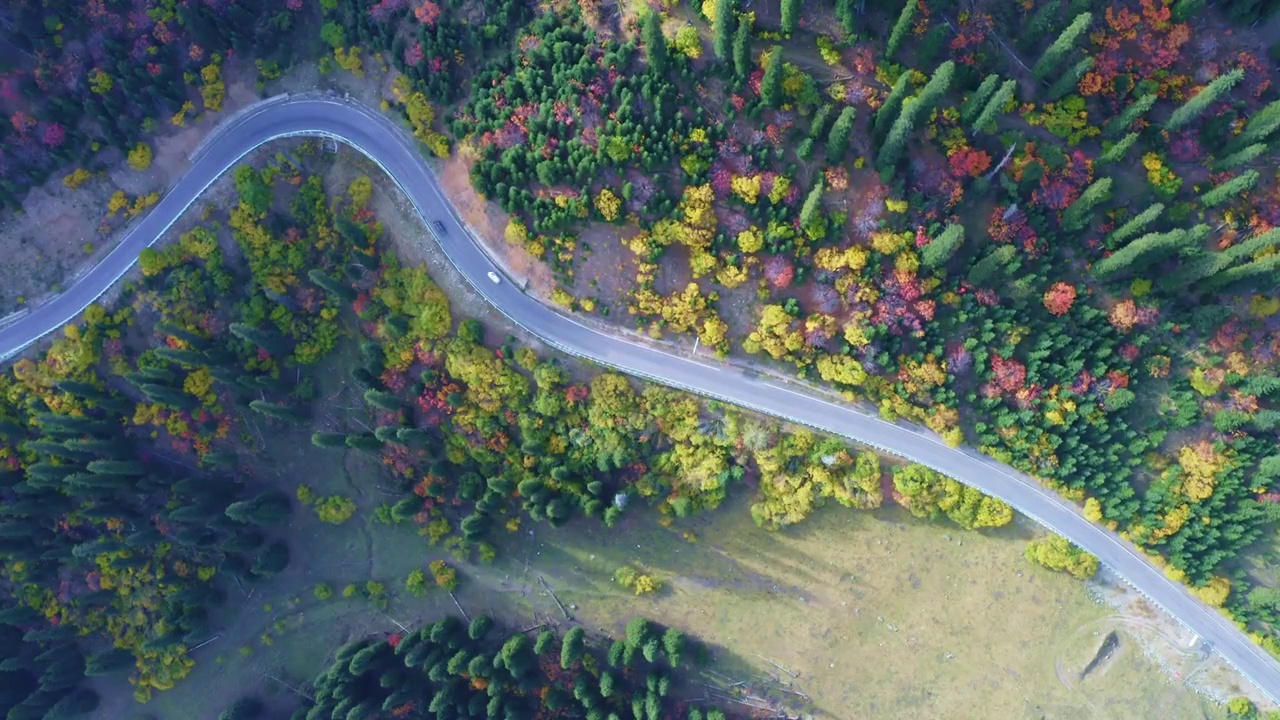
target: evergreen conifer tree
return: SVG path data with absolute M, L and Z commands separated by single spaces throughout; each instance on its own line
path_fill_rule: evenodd
M 1045 52 L 1033 68 L 1033 75 L 1040 80 L 1047 78 L 1062 62 L 1075 47 L 1076 42 L 1087 30 L 1092 20 L 1092 16 L 1088 11 L 1078 15 Z
M 781 46 L 775 45 L 770 52 L 764 70 L 764 74 L 761 81 L 761 88 L 760 93 L 762 101 L 769 107 L 780 107 L 783 99 L 782 90 L 782 83 L 784 75 L 784 65 Z
M 1197 117 L 1243 79 L 1244 71 L 1241 67 L 1228 73 L 1217 77 L 1172 113 L 1169 118 L 1163 126 L 1166 131 L 1175 131 L 1185 126 Z
M 995 129 L 997 117 L 1004 112 L 1005 107 L 1016 92 L 1017 82 L 1011 79 L 1004 82 L 988 101 L 972 125 L 974 132 L 989 132 Z
M 927 268 L 937 268 L 943 266 L 955 253 L 963 242 L 964 236 L 964 227 L 959 224 L 949 224 L 939 235 L 931 240 L 921 248 L 920 257 L 921 264 Z
M 1092 209 L 1099 203 L 1104 202 L 1110 197 L 1112 180 L 1109 176 L 1097 180 L 1087 187 L 1076 200 L 1064 210 L 1062 217 L 1062 226 L 1069 230 L 1077 230 L 1083 227 L 1090 219 Z
M 907 0 L 895 23 L 888 40 L 884 54 L 884 58 L 892 58 L 910 30 L 915 15 L 918 8 L 918 0 Z

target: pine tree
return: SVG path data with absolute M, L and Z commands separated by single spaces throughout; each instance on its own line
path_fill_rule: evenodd
M 161 385 L 145 384 L 139 388 L 150 402 L 162 405 L 185 410 L 192 410 L 199 406 L 199 400 L 181 390 Z
M 1092 20 L 1092 16 L 1088 11 L 1077 16 L 1040 58 L 1033 68 L 1033 75 L 1039 80 L 1043 80 L 1051 74 L 1074 48 L 1078 38 L 1086 32 Z
M 1127 154 L 1129 150 L 1139 137 L 1139 133 L 1135 132 L 1131 132 L 1120 140 L 1111 145 L 1101 154 L 1096 162 L 1097 165 L 1113 164 L 1122 161 Z
M 824 183 L 819 175 L 819 180 L 807 195 L 800 212 L 799 219 L 801 227 L 807 230 L 822 220 L 820 212 L 820 205 L 824 190 Z
M 1165 233 L 1150 233 L 1135 240 L 1111 255 L 1097 262 L 1092 269 L 1095 276 L 1101 280 L 1139 272 L 1189 246 L 1192 234 L 1184 229 L 1176 229 Z
M 852 36 L 856 30 L 856 11 L 854 5 L 854 0 L 836 0 L 835 5 L 835 13 L 846 36 Z
M 643 16 L 641 36 L 650 70 L 660 76 L 665 74 L 667 65 L 667 45 L 661 29 L 661 19 L 657 11 L 650 11 Z
M 1000 84 L 1000 75 L 993 73 L 986 76 L 980 85 L 966 99 L 961 110 L 961 120 L 971 124 L 985 107 L 987 102 Z
M 294 422 L 302 421 L 303 417 L 299 411 L 289 406 L 262 400 L 254 400 L 249 403 L 249 407 L 255 411 L 272 418 Z
M 1259 179 L 1259 172 L 1251 169 L 1209 190 L 1201 196 L 1201 201 L 1205 208 L 1211 208 L 1236 197 L 1253 188 Z
M 920 257 L 921 264 L 927 268 L 935 268 L 943 266 L 955 253 L 963 242 L 964 236 L 964 229 L 962 225 L 956 224 L 949 224 L 939 235 L 931 240 L 921 248 Z
M 356 299 L 356 292 L 350 285 L 340 280 L 333 278 L 318 268 L 313 268 L 308 273 L 308 278 L 315 284 L 342 301 L 351 302 Z
M 715 18 L 713 24 L 713 46 L 716 57 L 722 61 L 730 60 L 730 50 L 734 33 L 733 25 L 734 19 L 734 5 L 733 0 L 715 0 Z
M 1077 90 L 1079 82 L 1093 66 L 1096 59 L 1092 56 L 1086 56 L 1067 71 L 1051 86 L 1046 97 L 1051 101 L 1055 101 Z
M 843 157 L 848 147 L 856 116 L 856 109 L 851 106 L 846 106 L 842 110 L 836 121 L 833 125 L 827 139 L 826 148 L 826 155 L 829 162 L 835 165 Z
M 1127 131 L 1134 122 L 1149 111 L 1158 99 L 1156 94 L 1150 93 L 1139 97 L 1131 104 L 1114 120 L 1106 126 L 1105 133 L 1111 137 Z
M 1218 255 L 1222 256 L 1224 261 L 1224 268 L 1253 257 L 1276 248 L 1280 248 L 1280 228 L 1275 228 L 1265 232 L 1255 235 L 1244 241 L 1235 244 L 1219 252 Z
M 783 33 L 789 36 L 794 33 L 797 28 L 800 14 L 800 0 L 781 0 L 780 15 L 781 13 L 781 26 Z
M 1156 202 L 1112 232 L 1107 239 L 1107 246 L 1113 247 L 1139 232 L 1161 215 L 1165 207 L 1162 203 Z
M 1250 144 L 1263 141 L 1280 126 L 1280 99 L 1268 104 L 1250 117 L 1240 135 L 1236 138 L 1235 142 L 1240 145 Z
M 1062 215 L 1062 226 L 1068 230 L 1079 230 L 1089 221 L 1093 207 L 1109 199 L 1112 186 L 1112 180 L 1109 176 L 1097 180 L 1087 187 L 1075 201 L 1065 209 Z
M 1222 158 L 1213 163 L 1212 170 L 1219 172 L 1232 169 L 1251 162 L 1259 157 L 1266 149 L 1265 143 L 1255 143 L 1245 147 Z
M 1014 246 L 1006 244 L 997 247 L 972 266 L 966 278 L 970 284 L 979 287 L 987 285 L 1002 275 L 1017 253 Z
M 324 448 L 345 448 L 347 435 L 343 433 L 317 432 L 312 434 L 311 440 L 314 446 Z
M 1276 286 L 1276 278 L 1280 276 L 1280 253 L 1273 253 L 1239 266 L 1229 268 L 1206 279 L 1201 286 L 1208 290 L 1222 290 L 1254 284 L 1259 288 L 1265 288 L 1268 293 L 1274 294 Z
M 892 30 L 888 40 L 884 55 L 885 59 L 892 58 L 909 31 L 918 7 L 918 0 L 908 0 L 904 6 Z
M 995 128 L 996 118 L 1003 113 L 1009 100 L 1013 98 L 1017 87 L 1017 82 L 1011 79 L 1004 82 L 1001 86 L 988 101 L 972 125 L 974 132 L 989 132 Z
M 762 80 L 760 93 L 762 101 L 769 107 L 779 107 L 782 103 L 782 83 L 784 75 L 784 66 L 781 46 L 775 45 L 769 53 L 766 63 Z
M 877 156 L 877 168 L 882 174 L 891 172 L 898 162 L 905 148 L 910 135 L 914 127 L 914 106 L 919 104 L 919 99 L 914 97 L 907 99 L 904 103 L 902 111 L 894 122 Z
M 365 401 L 369 404 L 384 410 L 393 411 L 397 411 L 402 410 L 404 406 L 400 399 L 391 393 L 374 389 L 365 390 L 364 397 Z
M 732 51 L 733 56 L 734 72 L 740 78 L 746 78 L 750 73 L 753 66 L 751 50 L 752 30 L 752 16 L 749 15 L 738 19 L 738 23 L 734 33 Z
M 346 443 L 349 448 L 367 451 L 379 451 L 385 444 L 372 433 L 355 433 L 349 434 L 346 438 Z
M 886 134 L 899 115 L 904 102 L 910 94 L 910 72 L 904 71 L 899 75 L 884 102 L 876 112 L 873 122 L 873 133 L 878 141 Z
M 918 94 L 913 101 L 905 102 L 901 112 L 890 129 L 889 134 L 877 158 L 877 167 L 882 173 L 890 171 L 897 163 L 900 158 L 910 134 L 919 118 L 926 116 L 949 87 L 955 68 L 953 61 L 948 60 L 941 64 Z
M 225 513 L 229 518 L 238 522 L 251 525 L 266 526 L 278 525 L 288 518 L 291 512 L 291 506 L 288 497 L 279 491 L 270 491 L 259 495 L 249 500 L 233 503 L 226 508 Z
M 165 346 L 154 348 L 155 354 L 164 359 L 178 364 L 184 367 L 189 368 L 206 366 L 208 363 L 206 356 L 201 352 L 195 350 L 187 349 L 173 348 Z
M 278 355 L 282 353 L 283 345 L 278 335 L 273 332 L 241 323 L 231 323 L 228 328 L 230 332 L 241 339 L 265 350 L 272 355 Z
M 922 114 L 931 111 L 937 103 L 949 88 L 955 72 L 955 65 L 953 61 L 947 60 L 938 66 L 929 80 L 921 90 L 918 97 L 920 102 L 914 111 Z
M 1245 71 L 1241 68 L 1237 68 L 1231 72 L 1217 77 L 1172 113 L 1163 126 L 1166 131 L 1175 131 L 1185 126 L 1197 117 L 1243 79 Z
M 581 626 L 574 626 L 567 631 L 562 638 L 561 651 L 561 668 L 567 670 L 583 655 L 585 632 Z

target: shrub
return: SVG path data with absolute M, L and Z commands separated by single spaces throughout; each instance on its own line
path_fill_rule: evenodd
M 332 586 L 324 582 L 320 582 L 315 587 L 313 591 L 316 598 L 323 601 L 331 599 L 334 593 Z
M 356 510 L 355 502 L 345 497 L 336 495 L 320 499 L 314 506 L 317 516 L 324 522 L 332 524 L 342 524 L 351 518 Z
M 127 160 L 129 167 L 136 171 L 145 171 L 150 167 L 153 157 L 152 150 L 148 144 L 144 142 L 140 142 L 128 153 Z
M 416 597 L 421 597 L 426 594 L 428 587 L 426 583 L 425 574 L 421 569 L 415 569 L 408 575 L 405 585 L 409 593 Z
M 435 560 L 430 563 L 429 567 L 437 585 L 447 591 L 451 592 L 458 587 L 458 578 L 457 571 L 442 560 Z
M 614 576 L 615 581 L 623 587 L 633 591 L 637 595 L 651 594 L 660 590 L 662 586 L 661 581 L 651 575 L 639 572 L 630 566 L 623 566 L 616 570 Z

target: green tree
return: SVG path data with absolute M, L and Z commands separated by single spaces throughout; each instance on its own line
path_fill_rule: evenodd
M 242 323 L 232 323 L 227 327 L 233 335 L 266 351 L 272 355 L 283 355 L 284 348 L 280 337 L 272 331 L 266 330 Z
M 225 514 L 233 520 L 250 525 L 267 526 L 277 525 L 287 520 L 291 512 L 291 506 L 288 496 L 278 491 L 268 491 L 249 500 L 233 503 L 226 508 Z
M 908 0 L 899 15 L 889 37 L 884 54 L 884 58 L 892 58 L 910 30 L 918 7 L 918 0 Z
M 989 132 L 995 129 L 996 118 L 1003 113 L 1008 102 L 1013 98 L 1017 88 L 1017 82 L 1013 80 L 1006 80 L 987 102 L 972 125 L 974 132 Z
M 923 266 L 927 268 L 937 268 L 943 266 L 955 253 L 963 242 L 964 238 L 964 227 L 959 224 L 949 224 L 938 236 L 930 240 L 921 250 L 920 259 Z
M 1205 111 L 1211 105 L 1219 100 L 1222 96 L 1243 79 L 1244 71 L 1241 67 L 1228 73 L 1217 77 L 1172 113 L 1163 126 L 1166 131 L 1175 131 L 1185 126 Z
M 854 0 L 836 0 L 835 5 L 835 13 L 846 36 L 852 36 L 856 30 L 856 9 Z
M 1039 80 L 1043 80 L 1051 74 L 1074 48 L 1078 38 L 1087 31 L 1093 17 L 1088 11 L 1077 16 L 1044 53 L 1032 69 L 1034 76 Z
M 1106 135 L 1114 136 L 1129 130 L 1133 123 L 1148 112 L 1154 105 L 1159 97 L 1153 93 L 1149 93 L 1139 97 L 1132 103 L 1114 120 L 1105 127 Z
M 801 9 L 801 0 L 781 0 L 780 12 L 781 16 L 781 26 L 783 33 L 789 36 L 795 32 L 797 28 Z
M 972 266 L 966 278 L 970 284 L 980 287 L 987 287 L 993 284 L 996 279 L 1003 276 L 1004 272 L 1017 255 L 1015 247 L 1007 244 L 996 247 Z
M 1111 255 L 1097 262 L 1092 269 L 1094 275 L 1100 279 L 1107 279 L 1120 275 L 1136 273 L 1186 248 L 1191 244 L 1192 234 L 1184 229 L 1176 229 L 1165 233 L 1150 233 L 1135 240 Z
M 1162 203 L 1156 202 L 1126 222 L 1110 234 L 1107 239 L 1107 244 L 1113 247 L 1141 231 L 1148 225 L 1159 217 L 1166 207 Z
M 1113 164 L 1117 163 L 1124 159 L 1130 149 L 1139 137 L 1139 133 L 1135 132 L 1131 132 L 1119 140 L 1114 143 L 1109 145 L 1099 157 L 1096 164 L 1100 165 Z
M 1073 545 L 1066 539 L 1056 534 L 1051 534 L 1041 539 L 1034 540 L 1028 544 L 1024 554 L 1027 560 L 1034 562 L 1052 570 L 1066 572 L 1079 579 L 1090 579 L 1096 574 L 1098 567 L 1097 558 Z
M 891 170 L 898 162 L 918 118 L 927 115 L 949 87 L 953 76 L 955 67 L 953 61 L 948 60 L 941 64 L 914 99 L 905 102 L 901 112 L 891 128 L 877 158 L 877 167 L 882 173 Z
M 761 83 L 760 95 L 763 102 L 770 107 L 779 107 L 782 103 L 782 84 L 784 76 L 784 65 L 781 46 L 775 45 L 769 53 Z
M 674 669 L 679 669 L 686 645 L 686 639 L 683 632 L 675 628 L 669 628 L 664 632 L 662 640 L 663 648 L 669 664 Z
M 585 632 L 581 626 L 574 626 L 567 631 L 563 637 L 561 648 L 561 668 L 567 670 L 583 655 Z
M 1201 201 L 1205 208 L 1212 208 L 1236 197 L 1246 192 L 1255 186 L 1259 178 L 1259 172 L 1251 169 L 1210 189 L 1201 196 Z
M 356 293 L 349 283 L 333 278 L 317 267 L 308 271 L 308 277 L 312 282 L 340 300 L 346 302 L 353 302 L 356 298 Z
M 824 191 L 824 183 L 820 175 L 818 181 L 806 196 L 800 212 L 799 219 L 801 227 L 812 236 L 817 232 L 809 232 L 816 228 L 818 224 L 822 222 L 821 210 L 821 202 Z
M 1254 161 L 1266 151 L 1266 144 L 1260 142 L 1249 145 L 1218 160 L 1211 165 L 1212 169 L 1217 172 L 1229 170 Z
M 343 433 L 317 432 L 312 434 L 311 441 L 314 446 L 324 448 L 345 448 L 347 435 Z
M 961 110 L 961 120 L 967 123 L 972 123 L 985 107 L 991 96 L 1000 85 L 1000 75 L 993 73 L 985 77 L 979 87 L 969 94 L 964 103 Z
M 1079 230 L 1091 219 L 1091 212 L 1096 205 L 1110 199 L 1112 180 L 1109 176 L 1097 180 L 1087 187 L 1075 201 L 1065 209 L 1062 215 L 1062 226 L 1069 230 Z
M 854 126 L 857 111 L 851 106 L 846 106 L 842 110 L 832 127 L 827 139 L 826 150 L 826 155 L 829 162 L 835 164 L 841 160 L 847 150 Z
M 493 626 L 494 622 L 490 616 L 482 615 L 473 619 L 470 624 L 468 630 L 469 637 L 473 640 L 482 640 Z
M 1091 70 L 1096 60 L 1093 56 L 1086 56 L 1059 77 L 1049 89 L 1046 96 L 1048 100 L 1055 101 L 1077 90 L 1078 84 L 1085 74 Z
M 1280 125 L 1280 99 L 1270 103 L 1251 116 L 1245 125 L 1240 135 L 1234 140 L 1237 145 L 1245 145 L 1265 141 Z
M 644 14 L 642 21 L 641 36 L 650 70 L 659 76 L 665 74 L 667 65 L 667 48 L 666 41 L 661 28 L 661 17 L 657 12 L 652 10 Z
M 884 102 L 876 111 L 873 121 L 873 129 L 876 139 L 882 138 L 888 131 L 901 112 L 904 102 L 910 94 L 910 72 L 904 72 L 899 75 Z
M 729 61 L 734 32 L 733 25 L 735 13 L 733 0 L 715 0 L 715 18 L 713 24 L 713 47 L 716 57 L 722 61 Z
M 752 27 L 751 16 L 740 18 L 734 33 L 732 50 L 735 75 L 743 79 L 749 75 L 753 66 L 753 61 L 751 51 Z

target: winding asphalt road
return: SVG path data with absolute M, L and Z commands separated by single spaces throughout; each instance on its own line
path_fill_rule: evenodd
M 968 449 L 951 449 L 930 431 L 887 422 L 846 405 L 838 405 L 738 369 L 707 363 L 633 343 L 586 326 L 541 304 L 508 279 L 493 283 L 487 273 L 502 273 L 455 215 L 411 136 L 389 119 L 365 107 L 328 96 L 280 96 L 225 121 L 195 154 L 189 171 L 106 258 L 61 295 L 0 329 L 0 360 L 10 359 L 45 335 L 72 321 L 129 270 L 141 250 L 158 240 L 208 186 L 251 151 L 277 138 L 296 136 L 323 136 L 345 143 L 374 160 L 401 187 L 440 242 L 449 258 L 480 294 L 520 326 L 562 351 L 610 366 L 624 372 L 842 436 L 925 465 L 1009 503 L 1013 507 L 1089 551 L 1204 640 L 1274 700 L 1280 699 L 1280 665 L 1227 619 L 1192 596 L 1181 584 L 1168 580 L 1132 544 L 1083 518 L 1078 508 L 1025 475 Z

